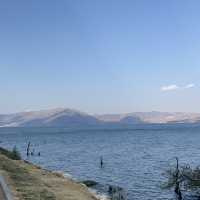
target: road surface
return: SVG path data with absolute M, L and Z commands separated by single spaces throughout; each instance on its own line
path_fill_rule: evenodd
M 1 184 L 0 186 L 0 200 L 6 200 L 5 196 L 4 195 L 3 191 L 1 187 Z

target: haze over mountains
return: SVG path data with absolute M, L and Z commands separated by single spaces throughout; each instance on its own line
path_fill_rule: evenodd
M 193 123 L 200 122 L 200 113 L 195 113 L 175 112 L 161 112 L 154 111 L 150 112 L 136 112 L 124 114 L 114 114 L 96 115 L 96 116 L 98 119 L 103 121 L 110 122 L 131 121 L 132 118 L 132 120 L 144 123 Z
M 200 123 L 200 113 L 185 113 L 177 112 L 173 113 L 167 112 L 136 112 L 125 114 L 113 114 L 95 115 L 91 115 L 76 110 L 59 108 L 61 109 L 56 109 L 36 111 L 25 112 L 10 114 L 4 114 L 0 115 L 0 126 L 3 127 L 65 127 L 74 126 L 91 125 L 96 126 L 94 125 L 113 124 L 130 124 L 130 125 L 146 123 Z

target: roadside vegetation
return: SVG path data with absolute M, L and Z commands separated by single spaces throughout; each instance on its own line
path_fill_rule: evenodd
M 91 195 L 86 187 L 86 186 L 76 183 L 74 181 L 64 178 L 61 174 L 42 169 L 41 168 L 21 159 L 20 155 L 16 147 L 12 151 L 8 151 L 0 147 L 0 172 L 5 178 L 14 196 L 14 200 L 75 200 L 95 200 L 96 198 Z
M 5 149 L 0 147 L 0 153 L 6 156 L 11 159 L 16 160 L 21 160 L 21 156 L 19 151 L 18 151 L 16 146 L 15 146 L 12 151 L 9 151 Z
M 26 200 L 34 200 L 38 199 L 45 200 L 55 200 L 56 198 L 54 194 L 49 190 L 49 188 L 42 184 L 35 176 L 31 175 L 30 170 L 31 170 L 33 166 L 24 165 L 21 163 L 17 163 L 13 161 L 15 160 L 19 160 L 19 157 L 18 152 L 15 147 L 12 152 L 10 152 L 6 150 L 1 148 L 0 152 L 4 155 L 0 155 L 0 170 L 4 172 L 7 176 L 10 182 L 10 183 L 15 190 L 15 193 L 17 193 L 17 198 L 21 200 L 21 199 Z

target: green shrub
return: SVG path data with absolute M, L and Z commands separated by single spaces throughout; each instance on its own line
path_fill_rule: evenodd
M 14 160 L 21 160 L 21 156 L 19 151 L 18 151 L 16 146 L 15 146 L 12 151 L 11 153 L 13 161 Z
M 11 159 L 16 160 L 21 160 L 21 156 L 19 152 L 16 147 L 17 146 L 15 146 L 12 151 L 9 151 L 1 147 L 0 148 L 0 153 L 6 156 Z

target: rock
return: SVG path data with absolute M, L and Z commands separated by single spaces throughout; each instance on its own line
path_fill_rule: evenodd
M 113 186 L 109 185 L 108 192 L 110 195 L 111 196 L 111 200 L 126 200 L 127 198 L 126 192 L 123 190 L 123 188 L 117 186 Z
M 98 183 L 92 180 L 86 180 L 81 182 L 86 185 L 88 187 L 92 187 L 97 185 Z

